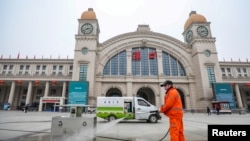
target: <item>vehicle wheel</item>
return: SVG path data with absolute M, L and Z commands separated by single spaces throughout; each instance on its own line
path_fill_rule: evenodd
M 108 118 L 108 121 L 112 121 L 116 120 L 116 117 L 114 115 L 110 115 Z
M 158 119 L 156 115 L 151 115 L 148 120 L 149 120 L 150 123 L 157 123 Z

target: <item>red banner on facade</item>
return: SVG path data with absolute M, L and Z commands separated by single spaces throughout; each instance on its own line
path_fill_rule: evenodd
M 58 102 L 59 104 L 60 100 L 50 99 L 46 99 L 42 101 L 45 103 L 45 102 L 48 103 L 57 103 Z
M 132 60 L 136 61 L 140 61 L 141 57 L 139 49 L 138 51 L 133 52 L 132 56 Z
M 155 59 L 157 54 L 155 53 L 157 52 L 150 52 L 148 56 L 149 56 L 149 59 Z

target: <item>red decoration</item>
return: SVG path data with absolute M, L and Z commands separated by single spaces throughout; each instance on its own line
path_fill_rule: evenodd
M 132 60 L 136 61 L 140 61 L 141 55 L 140 56 L 140 51 L 138 50 L 134 52 L 133 52 L 132 56 Z
M 35 86 L 36 85 L 39 85 L 40 83 L 40 81 L 34 81 Z
M 245 86 L 250 87 L 250 83 L 246 83 Z
M 18 53 L 17 59 L 21 58 L 20 57 L 20 53 Z
M 56 85 L 57 83 L 57 81 L 51 81 L 52 85 Z
M 22 85 L 22 80 L 17 80 L 17 84 L 20 85 Z
M 155 50 L 154 52 L 150 52 L 148 56 L 149 56 L 149 59 L 155 59 L 157 54 L 156 54 Z
M 0 80 L 0 85 L 2 85 L 6 82 L 4 80 Z

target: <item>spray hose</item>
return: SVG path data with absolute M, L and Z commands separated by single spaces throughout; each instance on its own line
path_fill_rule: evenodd
M 168 134 L 170 130 L 170 127 L 167 132 L 159 141 L 162 141 Z

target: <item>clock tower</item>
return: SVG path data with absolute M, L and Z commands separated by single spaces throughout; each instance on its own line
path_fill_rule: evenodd
M 93 9 L 94 8 L 89 8 L 88 11 L 84 11 L 82 14 L 80 19 L 78 19 L 78 31 L 76 35 L 75 36 L 76 43 L 75 44 L 74 57 L 74 61 L 73 68 L 74 66 L 72 77 L 72 81 L 84 81 L 88 82 L 88 104 L 93 104 L 94 94 L 95 71 L 95 67 L 97 52 L 97 47 L 99 43 L 99 35 L 100 31 L 98 21 L 96 17 L 96 15 Z
M 205 17 L 201 15 L 196 13 L 196 11 L 192 11 L 189 15 L 189 17 L 186 22 L 184 26 L 184 30 L 183 34 L 184 40 L 187 44 L 187 46 L 191 51 L 191 57 L 193 65 L 193 70 L 196 75 L 195 77 L 197 83 L 195 84 L 196 86 L 197 94 L 196 99 L 198 100 L 201 107 L 205 104 L 211 105 L 210 101 L 214 99 L 213 98 L 212 83 L 218 82 L 222 82 L 222 78 L 220 69 L 218 61 L 218 54 L 216 50 L 215 41 L 216 41 L 214 37 L 212 35 L 210 27 L 210 22 L 207 22 L 206 18 Z

